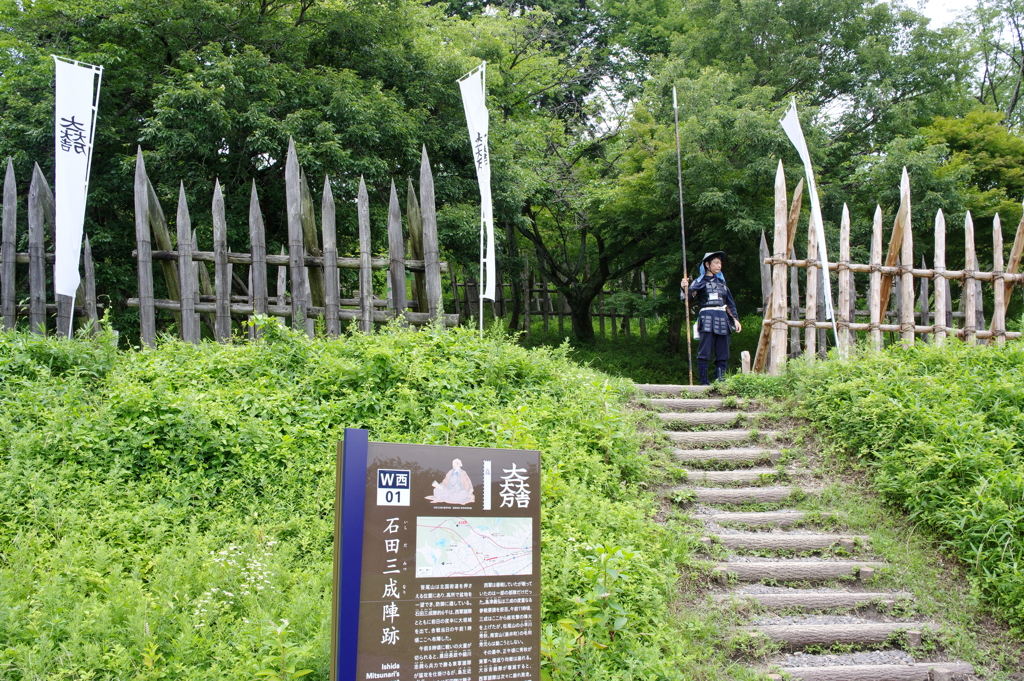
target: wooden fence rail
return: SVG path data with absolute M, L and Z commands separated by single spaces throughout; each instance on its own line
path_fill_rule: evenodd
M 900 342 L 911 346 L 919 335 L 941 345 L 949 336 L 969 343 L 981 339 L 1000 344 L 1023 337 L 1021 332 L 1006 331 L 1005 315 L 1014 286 L 1024 282 L 1024 274 L 1018 274 L 1024 249 L 1024 217 L 1019 224 L 1005 271 L 1001 222 L 997 214 L 993 222 L 993 270 L 980 272 L 975 246 L 973 219 L 968 211 L 965 222 L 965 269 L 946 270 L 946 220 L 941 210 L 936 214 L 934 230 L 934 267 L 914 267 L 910 185 L 906 169 L 901 180 L 901 200 L 884 261 L 882 257 L 883 220 L 880 206 L 875 210 L 869 264 L 850 263 L 850 215 L 845 204 L 840 227 L 839 261 L 827 264 L 827 271 L 838 273 L 838 299 L 834 321 L 825 320 L 819 298 L 818 277 L 827 277 L 819 260 L 813 228 L 809 228 L 808 259 L 795 259 L 793 250 L 802 194 L 802 180 L 789 204 L 781 161 L 776 175 L 774 248 L 772 255 L 767 255 L 766 241 L 762 248 L 764 305 L 764 321 L 752 370 L 779 374 L 787 358 L 802 354 L 813 358 L 825 349 L 816 347 L 827 330 L 835 329 L 839 356 L 848 357 L 857 332 L 863 332 L 871 347 L 882 348 L 884 332 L 899 334 Z M 853 273 L 868 273 L 867 311 L 858 311 Z M 982 302 L 982 282 L 990 283 L 993 291 L 991 324 L 986 328 Z M 952 311 L 949 281 L 961 281 L 961 311 Z M 797 270 L 807 269 L 804 306 L 800 306 Z M 895 313 L 888 311 L 892 290 L 898 279 Z M 789 330 L 804 328 L 803 349 Z M 856 322 L 857 316 L 868 316 L 868 322 Z M 898 323 L 883 323 L 894 315 Z M 915 279 L 919 286 L 915 296 Z
M 28 252 L 17 252 L 17 184 L 12 160 L 8 159 L 3 187 L 2 236 L 0 240 L 0 314 L 3 331 L 16 329 L 18 317 L 28 317 L 30 331 L 45 335 L 50 317 L 55 317 L 55 331 L 61 338 L 69 335 L 73 320 L 77 319 L 79 327 L 95 331 L 103 305 L 97 303 L 94 268 L 91 247 L 87 236 L 84 240 L 82 251 L 83 277 L 74 300 L 66 296 L 55 296 L 54 302 L 48 303 L 46 266 L 55 263 L 55 254 L 46 252 L 46 243 L 54 244 L 55 210 L 53 193 L 38 165 L 34 166 L 28 194 Z M 28 264 L 28 304 L 19 304 L 16 291 L 17 269 L 18 264 Z
M 319 236 L 308 182 L 298 163 L 294 142 L 289 140 L 285 171 L 288 248 L 279 255 L 267 254 L 264 223 L 255 184 L 251 189 L 249 211 L 249 253 L 233 253 L 228 250 L 224 198 L 219 182 L 215 183 L 212 203 L 213 251 L 198 251 L 183 186 L 179 190 L 177 217 L 177 248 L 172 244 L 163 211 L 147 174 L 141 148 L 137 152 L 135 187 L 136 226 L 139 296 L 128 300 L 127 306 L 140 308 L 141 341 L 150 346 L 156 341 L 156 309 L 173 311 L 182 339 L 198 343 L 202 318 L 218 342 L 230 342 L 234 319 L 268 314 L 285 320 L 312 337 L 316 318 L 322 318 L 327 336 L 340 335 L 342 321 L 356 321 L 363 332 L 372 332 L 374 324 L 399 319 L 405 324 L 420 326 L 439 318 L 447 326 L 459 324 L 458 314 L 444 314 L 440 278 L 447 265 L 439 260 L 432 174 L 425 147 L 421 159 L 419 203 L 412 194 L 411 180 L 408 216 L 412 259 L 407 259 L 396 190 L 392 181 L 388 220 L 388 258 L 372 258 L 368 192 L 361 177 L 357 197 L 359 258 L 338 256 L 335 204 L 329 176 L 325 177 Z M 349 300 L 340 297 L 339 269 L 359 270 L 358 297 Z M 385 300 L 374 298 L 372 270 L 388 270 L 389 297 Z M 154 299 L 153 263 L 160 263 L 169 299 Z M 269 296 L 267 267 L 278 267 L 276 296 Z M 235 265 L 248 266 L 248 282 L 242 281 L 232 272 Z M 407 299 L 406 272 L 414 273 L 413 300 Z M 209 282 L 208 262 L 214 263 L 214 282 Z M 241 288 L 245 295 L 232 295 Z

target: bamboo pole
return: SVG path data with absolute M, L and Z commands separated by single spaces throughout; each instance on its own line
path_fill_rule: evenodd
M 324 259 L 324 270 L 325 332 L 329 337 L 337 337 L 341 334 L 340 316 L 340 285 L 339 272 L 337 264 L 337 241 L 336 208 L 329 176 L 325 175 L 321 206 L 321 224 Z
M 180 298 L 180 331 L 182 339 L 187 342 L 198 344 L 201 336 L 198 317 L 195 312 L 195 305 L 197 301 L 197 286 L 195 264 L 192 259 L 192 231 L 188 206 L 183 183 L 179 183 L 179 193 L 176 220 L 176 228 L 179 257 L 178 268 Z
M 773 270 L 773 286 L 772 293 L 770 371 L 772 375 L 781 375 L 786 359 L 785 345 L 786 341 L 786 266 L 777 264 Z M 784 257 L 788 250 L 787 192 L 783 165 L 780 159 L 778 166 L 775 184 L 775 221 L 774 252 L 777 257 Z
M 372 272 L 370 264 L 371 253 L 371 243 L 368 195 L 364 179 L 361 175 L 357 197 L 357 206 L 359 249 L 361 262 L 359 274 L 360 326 L 360 330 L 365 333 L 371 333 L 373 329 L 373 304 Z
M 849 324 L 852 320 L 850 318 L 850 282 L 848 276 L 849 272 L 848 268 L 850 259 L 850 216 L 848 206 L 844 203 L 841 220 L 840 234 L 839 275 L 839 290 L 837 332 L 837 348 L 840 358 L 847 358 L 849 354 Z
M 403 319 L 408 305 L 407 300 L 404 243 L 401 220 L 401 215 L 397 193 L 394 181 L 391 181 L 388 218 L 389 261 L 389 275 L 391 284 L 393 305 L 395 316 Z
M 300 172 L 295 149 L 294 141 L 290 136 L 285 170 L 286 182 L 286 197 L 291 285 L 292 328 L 298 330 L 308 332 L 306 322 L 307 313 L 303 233 L 301 211 Z
M 875 350 L 882 350 L 882 338 L 880 327 L 882 310 L 881 303 L 881 274 L 877 269 L 881 264 L 881 257 L 883 222 L 881 207 L 877 204 L 875 214 L 874 212 L 870 257 L 871 270 L 869 280 L 869 313 L 870 317 L 869 330 L 870 341 Z
M 0 313 L 2 317 L 3 329 L 9 331 L 14 329 L 16 325 L 15 268 L 17 197 L 16 181 L 12 159 L 8 158 L 3 189 L 2 233 L 0 233 L 0 297 Z
M 936 345 L 943 345 L 946 341 L 946 311 L 949 305 L 949 299 L 947 295 L 949 284 L 940 272 L 946 268 L 946 218 L 941 209 L 935 215 L 935 272 L 934 276 L 935 282 L 935 331 L 933 335 Z
M 963 334 L 964 343 L 973 343 L 977 334 L 976 319 L 977 304 L 976 291 L 974 284 L 975 279 L 971 270 L 965 270 L 963 290 L 965 303 L 965 314 Z M 968 210 L 965 220 L 965 266 L 970 268 L 976 259 L 973 218 Z
M 1005 287 L 1001 278 L 994 282 L 994 302 L 992 324 L 993 336 L 997 345 L 1004 345 L 1006 340 L 1005 317 Z M 1003 272 L 1003 239 L 1000 216 L 997 212 L 993 220 L 993 272 L 1001 276 Z

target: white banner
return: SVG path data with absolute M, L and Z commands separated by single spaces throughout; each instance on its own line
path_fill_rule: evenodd
M 826 319 L 833 320 L 833 308 L 831 282 L 828 267 L 827 251 L 819 198 L 817 190 L 809 152 L 798 116 L 796 107 L 794 98 L 781 124 L 791 142 L 796 149 L 804 165 L 811 205 L 811 227 L 816 230 L 820 262 L 825 292 L 825 309 Z
M 484 78 L 486 63 L 485 62 L 458 81 L 460 86 L 475 163 L 481 199 L 481 274 L 484 278 L 484 290 L 482 297 L 489 300 L 495 300 L 496 274 L 493 217 L 490 179 L 491 175 L 488 139 L 489 117 L 485 102 L 485 87 Z
M 68 61 L 54 55 L 56 71 L 55 124 L 55 249 L 54 288 L 57 295 L 74 297 L 80 284 L 79 266 L 83 235 L 84 220 L 102 67 Z

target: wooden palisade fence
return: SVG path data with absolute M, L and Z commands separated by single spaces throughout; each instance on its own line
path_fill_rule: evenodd
M 870 347 L 882 348 L 884 332 L 898 333 L 901 343 L 913 344 L 917 336 L 929 337 L 938 345 L 950 337 L 973 343 L 980 339 L 1002 344 L 1023 334 L 1005 330 L 1005 314 L 1014 285 L 1024 282 L 1024 274 L 1018 274 L 1024 249 L 1024 218 L 1018 227 L 1008 262 L 1004 270 L 1002 231 L 998 214 L 993 225 L 993 271 L 978 271 L 973 221 L 968 211 L 965 222 L 965 270 L 946 270 L 946 223 L 941 209 L 936 215 L 934 230 L 934 268 L 913 268 L 913 241 L 909 176 L 904 168 L 898 209 L 884 262 L 882 258 L 883 219 L 880 207 L 875 210 L 869 264 L 850 263 L 850 215 L 844 205 L 840 229 L 840 251 L 838 261 L 828 263 L 828 270 L 838 272 L 838 300 L 834 310 L 838 355 L 847 357 L 860 332 L 865 332 Z M 766 244 L 762 241 L 764 317 L 753 369 L 779 374 L 787 357 L 803 354 L 815 357 L 833 323 L 823 319 L 820 297 L 823 290 L 821 263 L 812 256 L 800 261 L 793 256 L 796 231 L 802 200 L 803 180 L 796 187 L 791 206 L 788 202 L 783 166 L 780 161 L 775 183 L 775 225 L 773 255 L 767 256 Z M 857 311 L 853 273 L 868 273 L 867 311 Z M 993 299 L 990 328 L 985 329 L 981 282 L 992 282 Z M 962 312 L 952 312 L 949 281 L 962 282 Z M 797 268 L 807 269 L 804 318 L 800 314 Z M 808 254 L 817 254 L 815 229 L 809 229 Z M 887 311 L 896 281 L 896 314 Z M 915 278 L 920 282 L 920 294 L 915 302 Z M 805 331 L 802 349 L 799 337 L 799 329 Z M 861 315 L 868 317 L 868 322 L 855 321 Z M 899 323 L 886 323 L 892 315 Z M 960 318 L 960 327 L 954 326 L 954 318 Z M 933 288 L 933 297 L 929 297 L 929 282 Z
M 421 161 L 419 203 L 409 182 L 408 211 L 412 259 L 407 259 L 397 192 L 392 181 L 388 217 L 388 258 L 372 258 L 369 203 L 365 182 L 360 178 L 357 200 L 359 258 L 338 257 L 335 205 L 329 177 L 325 178 L 321 208 L 321 243 L 317 234 L 313 203 L 306 177 L 299 166 L 293 140 L 289 141 L 285 171 L 288 248 L 279 255 L 266 254 L 264 224 L 255 185 L 251 191 L 249 217 L 250 253 L 237 253 L 227 250 L 224 201 L 219 182 L 215 184 L 213 199 L 213 251 L 198 251 L 182 184 L 180 188 L 176 222 L 177 250 L 173 244 L 164 214 L 148 176 L 140 148 L 136 157 L 135 202 L 139 296 L 128 300 L 128 306 L 140 308 L 141 341 L 152 346 L 156 337 L 155 310 L 172 310 L 184 341 L 199 342 L 201 316 L 219 342 L 231 341 L 232 320 L 266 314 L 291 320 L 292 327 L 313 336 L 315 319 L 322 318 L 327 336 L 338 336 L 342 321 L 357 321 L 362 332 L 372 332 L 374 324 L 398 319 L 416 327 L 440 318 L 446 326 L 458 325 L 458 315 L 444 314 L 440 273 L 448 268 L 439 258 L 433 179 L 425 147 Z M 358 296 L 353 299 L 340 299 L 339 269 L 359 270 Z M 374 269 L 389 271 L 390 294 L 386 300 L 373 298 L 372 273 Z M 153 262 L 159 261 L 170 299 L 154 299 Z M 267 267 L 278 267 L 275 296 L 269 294 Z M 249 266 L 249 282 L 244 282 L 232 272 L 234 265 Z M 406 271 L 414 272 L 413 303 L 407 300 Z M 206 263 L 214 262 L 214 277 L 211 283 Z M 245 295 L 232 295 L 233 285 Z
M 53 193 L 38 165 L 34 166 L 28 194 L 28 252 L 16 252 L 17 240 L 17 195 L 16 180 L 12 161 L 8 159 L 3 187 L 2 234 L 0 242 L 0 314 L 3 330 L 14 330 L 18 316 L 28 317 L 30 330 L 34 333 L 46 334 L 48 317 L 56 316 L 56 333 L 62 337 L 68 337 L 74 317 L 83 328 L 96 329 L 102 306 L 97 304 L 94 268 L 89 241 L 86 237 L 83 244 L 82 263 L 84 274 L 75 299 L 60 295 L 54 303 L 47 303 L 46 265 L 55 263 L 55 255 L 45 251 L 46 242 L 54 243 L 55 209 Z M 20 304 L 16 297 L 16 268 L 17 264 L 28 264 L 29 296 L 27 305 Z

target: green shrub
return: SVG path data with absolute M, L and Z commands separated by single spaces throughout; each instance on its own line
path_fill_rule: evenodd
M 952 340 L 941 348 L 919 343 L 911 348 L 893 347 L 883 352 L 865 352 L 848 361 L 792 362 L 789 380 L 795 384 L 804 412 L 830 441 L 870 466 L 877 487 L 885 498 L 907 510 L 911 520 L 933 528 L 949 551 L 962 560 L 976 588 L 1020 634 L 1024 627 L 1024 344 L 1012 343 L 1003 348 L 970 346 Z

